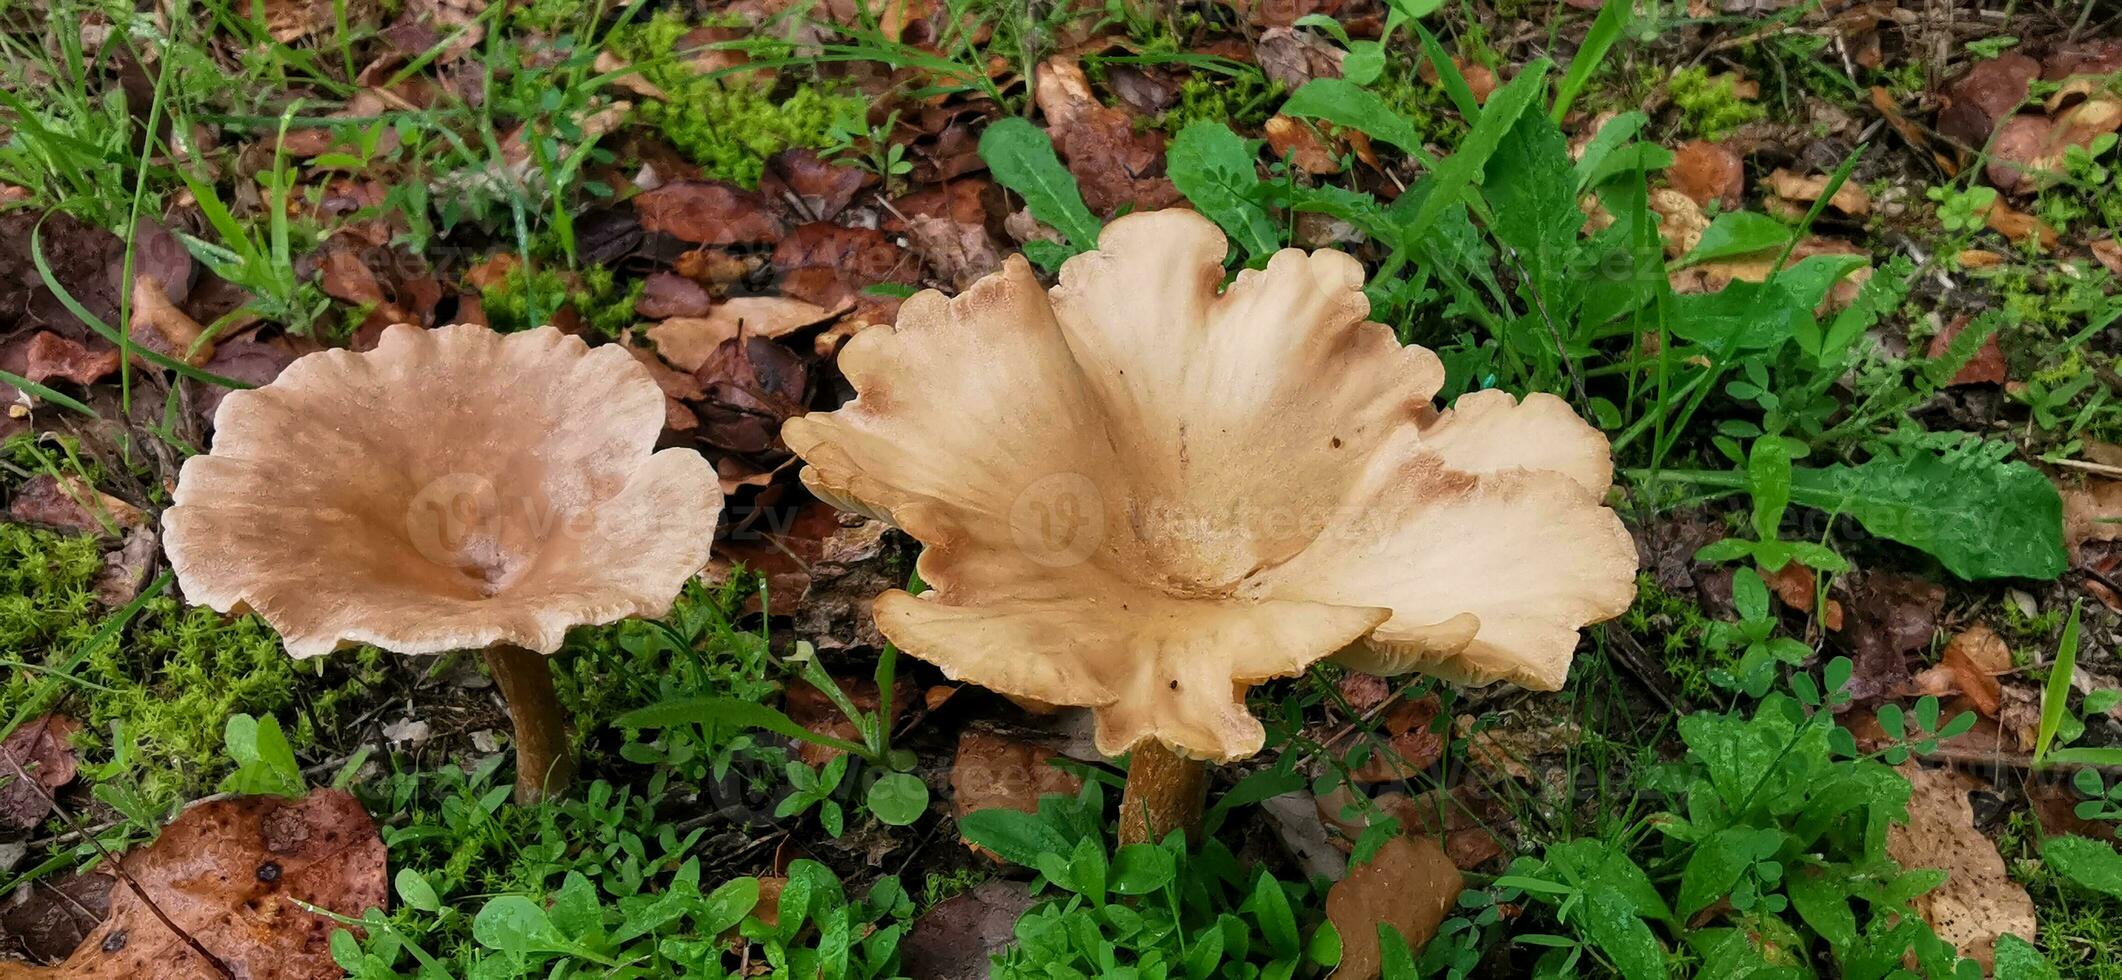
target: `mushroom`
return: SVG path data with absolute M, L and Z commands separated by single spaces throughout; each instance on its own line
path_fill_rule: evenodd
M 643 366 L 618 345 L 592 349 L 551 327 L 505 335 L 471 324 L 428 330 L 398 324 L 368 353 L 330 349 L 299 358 L 266 387 L 230 393 L 216 410 L 213 452 L 186 460 L 163 524 L 171 567 L 190 600 L 222 612 L 254 611 L 279 633 L 289 654 L 302 659 L 361 643 L 408 655 L 479 649 L 507 703 L 515 730 L 518 802 L 533 802 L 564 790 L 575 764 L 545 655 L 558 651 L 570 627 L 666 613 L 685 581 L 705 565 L 722 500 L 714 470 L 692 450 L 652 451 L 665 417 L 662 393 Z
M 837 410 L 790 419 L 782 437 L 807 464 L 802 479 L 824 501 L 893 523 L 926 545 L 917 570 L 929 593 L 885 592 L 873 606 L 882 633 L 900 649 L 1015 700 L 1091 708 L 1102 754 L 1131 754 L 1120 836 L 1137 842 L 1198 825 L 1208 761 L 1234 761 L 1261 749 L 1265 731 L 1243 704 L 1248 687 L 1335 655 L 1355 669 L 1392 674 L 1418 670 L 1465 684 L 1505 680 L 1544 691 L 1562 686 L 1582 627 L 1620 614 L 1632 602 L 1637 557 L 1628 532 L 1602 501 L 1612 484 L 1609 442 L 1556 396 L 1474 392 L 1441 414 L 1430 406 L 1445 377 L 1439 357 L 1368 321 L 1361 265 L 1342 252 L 1286 250 L 1222 288 L 1226 238 L 1211 222 L 1188 210 L 1129 214 L 1106 227 L 1097 250 L 1069 259 L 1049 292 L 1019 256 L 954 299 L 929 290 L 906 301 L 895 324 L 858 333 L 839 356 L 858 397 Z

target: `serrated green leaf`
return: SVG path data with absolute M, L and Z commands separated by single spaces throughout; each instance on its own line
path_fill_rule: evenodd
M 1798 504 L 1852 517 L 1872 533 L 1928 552 L 1958 577 L 1970 580 L 2009 577 L 2052 579 L 2063 572 L 2067 559 L 2062 537 L 2062 503 L 2055 486 L 2036 469 L 2015 461 L 1996 462 L 1968 455 L 1951 458 L 1919 450 L 1904 457 L 1875 459 L 1860 465 L 1793 470 L 1791 497 Z
M 1259 183 L 1253 147 L 1220 121 L 1200 120 L 1186 126 L 1171 143 L 1167 155 L 1167 170 L 1176 188 L 1203 214 L 1215 222 L 1254 259 L 1262 259 L 1279 249 L 1280 233 L 1264 207 L 1253 196 Z
M 997 181 L 1023 197 L 1033 216 L 1060 232 L 1068 241 L 1073 253 L 1095 248 L 1102 225 L 1085 204 L 1075 177 L 1060 163 L 1048 134 L 1021 117 L 1008 117 L 990 124 L 979 141 L 979 152 Z

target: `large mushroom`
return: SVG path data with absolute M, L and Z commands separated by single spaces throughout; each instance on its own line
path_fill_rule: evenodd
M 225 612 L 252 610 L 279 632 L 290 655 L 303 659 L 360 643 L 410 655 L 481 650 L 513 717 L 517 758 L 516 799 L 529 803 L 563 790 L 575 765 L 545 655 L 558 651 L 570 627 L 666 613 L 686 580 L 706 564 L 722 498 L 713 469 L 692 450 L 653 451 L 665 417 L 663 395 L 644 367 L 619 346 L 591 348 L 551 327 L 505 335 L 472 324 L 425 330 L 401 324 L 386 331 L 374 351 L 325 350 L 296 360 L 268 386 L 229 394 L 217 408 L 213 452 L 187 460 L 163 525 L 171 565 L 189 600 Z
M 1237 760 L 1261 749 L 1265 731 L 1244 707 L 1247 687 L 1336 655 L 1354 668 L 1391 675 L 1416 670 L 1474 685 L 1503 680 L 1546 691 L 1562 686 L 1582 627 L 1620 614 L 1632 601 L 1636 552 L 1619 518 L 1602 503 L 1612 481 L 1608 441 L 1555 396 L 1474 392 L 1440 414 L 1430 405 L 1445 376 L 1437 356 L 1368 321 L 1361 266 L 1342 252 L 1285 250 L 1222 289 L 1227 240 L 1210 221 L 1186 210 L 1127 215 L 1105 228 L 1098 250 L 1068 260 L 1050 292 L 1019 257 L 954 299 L 929 291 L 905 301 L 894 327 L 870 328 L 846 344 L 839 363 L 858 396 L 839 410 L 789 420 L 783 438 L 808 464 L 802 478 L 823 500 L 896 524 L 927 546 L 917 568 L 930 593 L 887 592 L 874 603 L 880 630 L 900 648 L 964 680 L 1022 701 L 1090 707 L 1101 753 L 1131 756 L 1120 827 L 1123 840 L 1149 840 L 1199 822 L 1206 762 Z

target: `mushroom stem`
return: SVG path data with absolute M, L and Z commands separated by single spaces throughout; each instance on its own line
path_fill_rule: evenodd
M 1206 763 L 1180 755 L 1154 738 L 1142 742 L 1132 751 L 1121 806 L 1119 839 L 1122 844 L 1160 842 L 1174 830 L 1183 830 L 1191 840 L 1199 838 L 1207 785 Z
M 497 644 L 484 649 L 484 658 L 509 710 L 514 727 L 517 769 L 515 799 L 518 804 L 533 804 L 563 793 L 574 776 L 575 760 L 567 738 L 566 723 L 545 656 L 511 644 Z

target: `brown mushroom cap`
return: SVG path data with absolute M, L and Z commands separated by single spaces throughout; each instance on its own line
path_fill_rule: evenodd
M 693 450 L 652 451 L 664 421 L 663 396 L 648 372 L 618 345 L 594 349 L 549 327 L 505 336 L 474 324 L 427 330 L 401 325 L 386 331 L 374 351 L 327 350 L 300 358 L 265 388 L 230 393 L 218 407 L 213 452 L 186 461 L 163 528 L 171 565 L 189 599 L 221 611 L 254 610 L 280 633 L 290 654 L 308 658 L 356 642 L 404 653 L 433 653 L 505 643 L 551 654 L 570 627 L 665 613 L 686 580 L 706 563 L 722 498 L 713 469 Z
M 953 300 L 928 291 L 905 302 L 895 327 L 871 329 L 850 340 L 839 361 L 859 397 L 839 410 L 790 420 L 783 439 L 809 463 L 803 478 L 822 498 L 896 523 L 928 546 L 918 568 L 930 594 L 885 593 L 875 606 L 885 636 L 953 676 L 1019 698 L 1094 708 L 1099 750 L 1116 755 L 1151 737 L 1196 758 L 1227 760 L 1257 752 L 1265 732 L 1243 707 L 1245 687 L 1337 653 L 1361 669 L 1555 689 L 1563 683 L 1581 626 L 1620 614 L 1633 599 L 1636 552 L 1618 517 L 1601 503 L 1612 482 L 1608 442 L 1555 396 L 1474 392 L 1440 415 L 1430 405 L 1445 373 L 1432 351 L 1400 345 L 1389 328 L 1368 321 L 1360 264 L 1342 252 L 1285 250 L 1220 291 L 1227 241 L 1211 222 L 1187 210 L 1131 214 L 1107 226 L 1097 251 L 1072 258 L 1049 294 L 1019 257 Z

